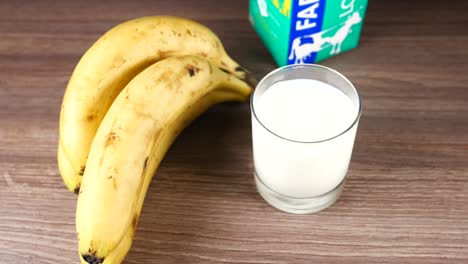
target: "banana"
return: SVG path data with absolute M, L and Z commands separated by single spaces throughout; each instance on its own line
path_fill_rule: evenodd
M 76 217 L 76 226 L 79 239 L 79 253 L 87 263 L 101 263 L 111 256 L 125 250 L 129 245 L 127 239 L 131 240 L 136 226 L 149 183 L 161 160 L 175 138 L 188 123 L 214 103 L 226 100 L 246 100 L 251 92 L 250 86 L 207 60 L 196 56 L 183 56 L 169 58 L 154 64 L 136 76 L 118 96 L 101 123 L 91 147 L 78 199 Z
M 222 102 L 232 101 L 236 101 L 240 102 L 245 100 L 245 96 L 236 92 L 219 90 L 211 92 L 196 102 L 191 107 L 192 111 L 184 111 L 175 122 L 173 126 L 167 127 L 169 131 L 165 133 L 166 137 L 161 141 L 168 142 L 164 144 L 171 145 L 181 131 L 195 119 L 212 106 Z M 111 264 L 117 264 L 122 262 L 129 251 L 132 244 L 138 222 L 148 187 L 142 189 L 139 195 L 136 210 L 134 215 L 138 216 L 133 224 L 127 230 L 125 235 L 116 247 L 106 258 L 100 258 L 92 254 L 84 255 L 80 254 L 80 259 L 82 264 L 96 263 Z M 146 177 L 143 186 L 149 186 L 152 177 Z M 162 151 L 166 150 L 161 149 L 160 155 L 165 155 Z
M 70 176 L 75 175 L 75 172 L 67 157 L 66 157 L 62 147 L 59 146 L 57 155 L 58 159 L 58 166 L 64 182 L 67 187 L 70 186 L 70 188 L 75 188 L 72 190 L 76 193 L 78 193 L 81 180 L 81 178 L 77 177 L 72 177 Z
M 174 17 L 158 16 L 140 18 L 128 21 L 116 26 L 106 33 L 86 52 L 77 65 L 71 77 L 64 95 L 60 116 L 60 135 L 58 151 L 58 159 L 59 169 L 65 184 L 70 191 L 79 191 L 80 184 L 91 144 L 99 125 L 115 98 L 134 76 L 153 63 L 162 59 L 179 55 L 199 55 L 211 61 L 224 71 L 231 73 L 238 78 L 244 80 L 248 79 L 247 72 L 227 55 L 218 37 L 210 30 L 204 26 L 190 20 Z

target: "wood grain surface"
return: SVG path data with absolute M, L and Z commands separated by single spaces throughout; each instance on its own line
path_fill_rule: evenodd
M 344 194 L 334 206 L 320 213 L 300 216 L 283 213 L 269 206 L 256 192 L 253 180 L 249 104 L 229 104 L 216 106 L 185 130 L 166 156 L 151 185 L 134 243 L 125 263 L 275 263 L 468 263 L 468 15 L 468 1 L 370 1 L 359 48 L 323 62 L 348 76 L 363 94 L 364 107 Z M 248 1 L 39 1 L 1 0 L 0 8 L 0 263 L 79 263 L 74 223 L 76 196 L 66 190 L 57 171 L 56 152 L 60 103 L 68 79 L 79 58 L 98 36 L 111 27 L 127 19 L 147 15 L 170 14 L 196 19 L 213 29 L 221 38 L 230 54 L 259 78 L 277 67 L 247 20 Z

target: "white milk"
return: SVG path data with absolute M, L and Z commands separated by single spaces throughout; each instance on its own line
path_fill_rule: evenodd
M 253 144 L 255 170 L 259 178 L 271 189 L 283 195 L 298 198 L 312 197 L 326 193 L 330 191 L 342 182 L 346 174 L 350 159 L 357 125 L 344 134 L 331 140 L 327 140 L 340 134 L 350 127 L 357 115 L 358 109 L 344 93 L 330 85 L 319 81 L 307 79 L 296 79 L 275 83 L 260 96 L 254 107 L 258 120 L 276 136 L 269 132 L 253 117 L 252 122 Z M 326 140 L 320 143 L 306 143 L 294 142 L 289 140 L 308 142 Z

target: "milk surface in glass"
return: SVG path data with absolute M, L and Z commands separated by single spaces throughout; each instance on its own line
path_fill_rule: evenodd
M 347 95 L 329 84 L 320 81 L 309 79 L 294 79 L 276 82 L 265 91 L 258 100 L 255 105 L 256 118 L 252 118 L 253 147 L 255 171 L 262 182 L 272 190 L 286 196 L 297 198 L 307 198 L 321 195 L 330 191 L 342 182 L 347 172 L 353 146 L 357 125 L 350 128 L 357 116 L 358 108 Z

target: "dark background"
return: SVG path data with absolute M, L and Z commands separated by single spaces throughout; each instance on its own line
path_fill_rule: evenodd
M 300 216 L 286 214 L 272 208 L 256 193 L 252 172 L 249 104 L 228 104 L 214 107 L 183 132 L 162 163 L 149 190 L 134 243 L 126 263 L 275 263 L 468 263 L 468 28 L 468 1 L 389 1 L 370 1 L 359 48 L 320 63 L 336 69 L 352 80 L 363 96 L 364 107 L 346 187 L 340 200 L 332 207 L 317 214 Z M 230 55 L 260 78 L 277 67 L 247 20 L 248 1 L 0 1 L 0 263 L 79 263 L 74 223 L 76 196 L 64 188 L 57 170 L 56 151 L 60 102 L 69 77 L 79 58 L 100 35 L 111 27 L 128 19 L 148 15 L 175 15 L 195 19 L 213 29 L 220 37 Z

